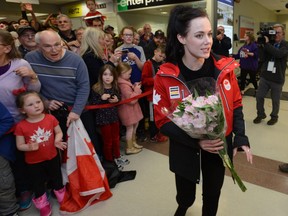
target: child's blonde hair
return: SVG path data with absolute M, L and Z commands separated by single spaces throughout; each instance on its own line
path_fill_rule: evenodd
M 119 62 L 116 68 L 116 69 L 118 76 L 119 76 L 124 73 L 128 72 L 128 71 L 133 69 L 131 67 L 128 63 L 124 62 Z
M 161 44 L 160 45 L 159 44 L 155 50 L 159 51 L 160 52 L 165 54 L 165 52 L 166 46 Z
M 100 58 L 101 58 L 104 56 L 104 52 L 102 47 L 99 42 L 100 37 L 101 38 L 104 38 L 104 32 L 101 30 L 97 28 L 93 27 L 87 27 L 84 32 L 82 37 L 80 51 L 80 56 L 83 56 L 86 52 L 90 51 L 96 56 Z

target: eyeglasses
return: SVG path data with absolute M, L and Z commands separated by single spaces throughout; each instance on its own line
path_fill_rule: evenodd
M 124 37 L 133 37 L 133 34 L 123 34 Z
M 23 34 L 22 37 L 29 38 L 35 38 L 35 34 Z
M 277 32 L 276 30 L 276 34 L 282 34 L 282 32 Z
M 41 46 L 45 51 L 49 52 L 53 50 L 53 48 L 58 50 L 58 49 L 62 48 L 62 44 L 56 44 L 54 45 L 45 45 Z

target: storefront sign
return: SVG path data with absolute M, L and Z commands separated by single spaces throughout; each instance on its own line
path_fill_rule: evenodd
M 172 0 L 117 0 L 117 2 L 118 12 L 122 11 L 126 11 L 135 9 L 151 7 L 156 6 L 172 4 L 176 4 L 188 2 L 192 2 L 199 1 L 199 0 L 177 0 L 178 1 Z

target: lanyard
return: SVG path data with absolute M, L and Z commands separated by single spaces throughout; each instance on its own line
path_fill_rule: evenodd
M 279 49 L 280 47 L 280 43 L 275 43 L 274 46 L 275 48 Z M 275 59 L 274 55 L 273 57 L 272 55 L 271 61 L 274 61 Z

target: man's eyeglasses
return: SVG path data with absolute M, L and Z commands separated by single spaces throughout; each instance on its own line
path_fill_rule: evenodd
M 124 37 L 133 37 L 133 34 L 123 34 Z
M 44 50 L 48 52 L 53 50 L 53 48 L 58 50 L 58 49 L 62 48 L 62 44 L 56 44 L 54 45 L 45 45 L 41 46 Z

